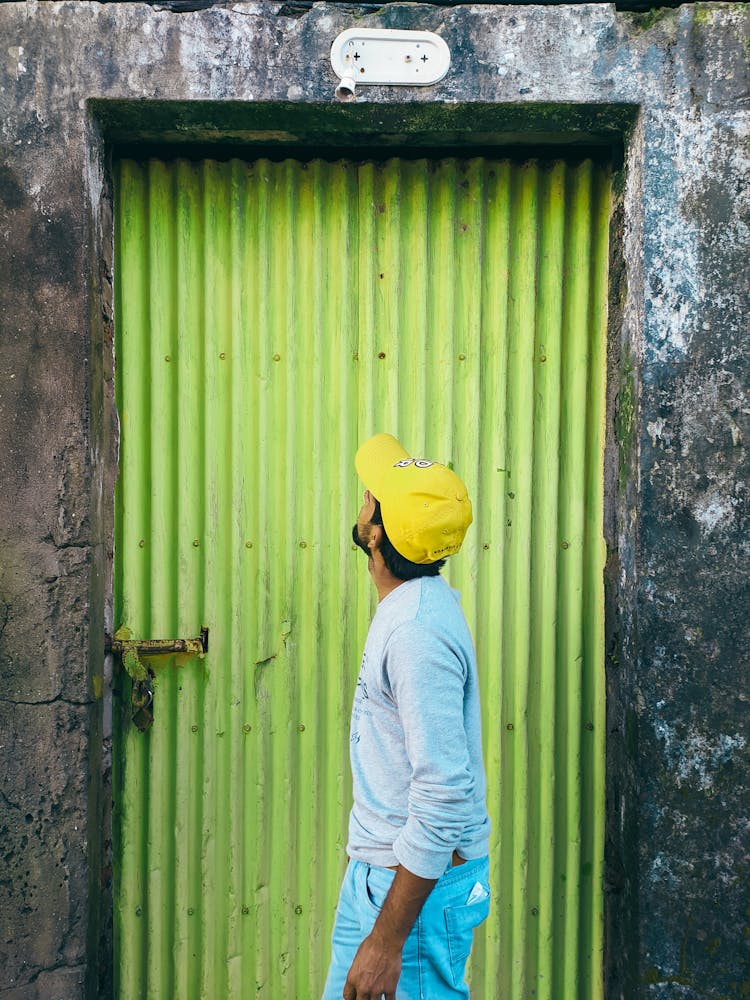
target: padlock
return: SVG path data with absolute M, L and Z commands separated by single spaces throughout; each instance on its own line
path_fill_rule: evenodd
M 153 688 L 150 676 L 145 680 L 138 680 L 133 682 L 131 700 L 134 711 L 132 718 L 134 724 L 139 731 L 144 732 L 148 730 L 153 723 L 153 713 L 151 709 L 153 701 Z
M 141 708 L 133 715 L 132 720 L 137 729 L 141 732 L 145 732 L 150 728 L 153 723 L 153 714 L 148 708 Z

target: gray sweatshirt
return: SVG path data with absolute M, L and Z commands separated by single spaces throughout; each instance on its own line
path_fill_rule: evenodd
M 349 857 L 384 867 L 400 864 L 423 878 L 439 878 L 450 864 L 454 849 L 468 861 L 488 854 L 489 821 L 486 810 L 486 785 L 481 746 L 481 728 L 476 663 L 472 640 L 459 601 L 459 595 L 440 576 L 420 578 L 400 585 L 380 602 L 368 632 L 352 712 L 350 743 L 354 801 L 350 816 L 348 851 Z

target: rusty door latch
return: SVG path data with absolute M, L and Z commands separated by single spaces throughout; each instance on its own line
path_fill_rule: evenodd
M 199 637 L 192 639 L 152 640 L 132 640 L 130 629 L 122 625 L 113 636 L 105 636 L 105 652 L 122 656 L 122 665 L 132 680 L 131 703 L 133 710 L 132 721 L 141 732 L 147 731 L 153 723 L 153 685 L 154 673 L 150 666 L 143 662 L 142 657 L 175 654 L 185 654 L 203 657 L 208 650 L 209 629 L 202 626 Z

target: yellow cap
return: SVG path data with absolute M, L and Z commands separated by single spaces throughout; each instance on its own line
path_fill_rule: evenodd
M 420 564 L 432 563 L 459 551 L 467 529 L 472 521 L 472 510 L 466 487 L 458 476 L 446 466 L 424 459 L 410 457 L 400 443 L 390 434 L 380 433 L 362 444 L 355 457 L 356 470 L 363 483 L 379 502 L 384 526 L 395 549 L 408 560 Z

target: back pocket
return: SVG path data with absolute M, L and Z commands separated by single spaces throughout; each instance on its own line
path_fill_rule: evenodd
M 446 907 L 445 916 L 449 957 L 454 987 L 463 984 L 466 964 L 471 949 L 473 938 L 473 930 L 486 919 L 489 913 L 490 899 L 489 893 L 483 899 L 460 906 Z

